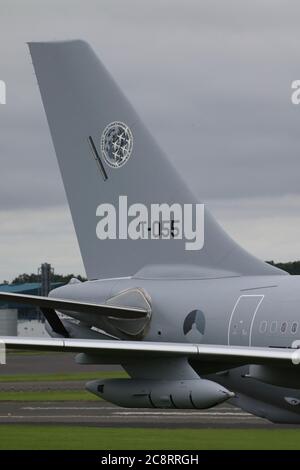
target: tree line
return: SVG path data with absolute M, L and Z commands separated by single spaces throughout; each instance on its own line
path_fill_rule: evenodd
M 4 280 L 2 284 L 10 284 L 15 285 L 13 284 L 35 283 L 39 283 L 41 279 L 39 274 L 33 273 L 30 274 L 24 273 L 19 275 L 9 283 L 9 282 Z M 272 260 L 266 262 L 269 264 L 275 266 L 287 272 L 292 275 L 300 275 L 300 261 L 296 261 L 283 263 L 276 263 Z M 60 283 L 67 284 L 72 278 L 76 278 L 83 282 L 87 280 L 86 278 L 80 275 L 68 274 L 66 275 L 53 273 L 51 276 L 51 283 Z
M 8 281 L 3 281 L 3 284 L 12 284 L 10 285 L 29 283 L 37 283 L 41 282 L 41 277 L 39 274 L 33 273 L 29 274 L 25 273 L 19 275 L 9 283 Z M 67 284 L 72 278 L 76 278 L 82 282 L 87 280 L 86 278 L 80 275 L 69 274 L 65 275 L 53 273 L 52 275 L 51 273 L 51 283 L 60 283 Z

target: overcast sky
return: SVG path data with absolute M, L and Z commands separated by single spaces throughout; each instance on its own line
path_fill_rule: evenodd
M 227 231 L 244 247 L 260 258 L 284 261 L 300 259 L 300 107 L 291 103 L 291 82 L 300 78 L 300 1 L 253 0 L 249 2 L 238 0 L 203 1 L 199 0 L 68 0 L 0 0 L 0 78 L 7 83 L 7 104 L 0 107 L 0 280 L 9 279 L 22 272 L 36 272 L 41 261 L 51 262 L 57 272 L 84 273 L 77 242 L 59 172 L 27 46 L 26 41 L 81 38 L 89 41 L 162 146 L 202 201 L 206 203 Z

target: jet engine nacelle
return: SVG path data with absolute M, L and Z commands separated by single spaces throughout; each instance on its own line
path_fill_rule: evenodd
M 249 373 L 245 376 L 259 381 L 265 383 L 281 387 L 289 388 L 298 389 L 300 388 L 300 378 L 298 372 L 295 368 L 295 366 L 286 367 L 258 365 L 251 365 L 249 368 Z
M 167 380 L 163 381 L 157 380 L 129 379 L 114 379 L 93 381 L 86 384 L 86 389 L 107 401 L 123 407 L 142 408 L 169 408 L 192 409 L 203 409 L 212 407 L 234 396 L 234 394 L 217 383 L 199 378 L 200 379 L 175 381 Z

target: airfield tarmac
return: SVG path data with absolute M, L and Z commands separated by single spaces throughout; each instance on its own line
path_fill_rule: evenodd
M 161 410 L 121 408 L 98 400 L 99 402 L 10 402 L 0 402 L 0 424 L 18 423 L 29 424 L 65 424 L 110 427 L 135 427 L 175 428 L 227 427 L 274 427 L 269 423 L 262 419 L 254 417 L 236 408 L 226 405 L 203 411 L 189 410 Z
M 173 427 L 190 428 L 212 427 L 217 428 L 277 428 L 273 424 L 265 420 L 254 416 L 228 404 L 223 404 L 208 410 L 169 410 L 135 409 L 121 408 L 100 400 L 93 401 L 0 401 L 0 424 L 16 423 L 21 424 L 63 424 L 108 427 L 150 427 L 169 428 Z M 9 354 L 6 366 L 1 366 L 0 373 L 11 375 L 15 378 L 16 374 L 49 374 L 87 372 L 95 373 L 95 379 L 98 371 L 118 371 L 120 367 L 106 366 L 81 366 L 75 363 L 73 354 Z M 72 390 L 84 390 L 85 381 L 33 381 L 19 382 L 13 381 L 0 382 L 0 392 L 13 392 Z

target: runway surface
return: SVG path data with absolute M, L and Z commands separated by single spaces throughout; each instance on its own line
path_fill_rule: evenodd
M 65 424 L 107 427 L 152 427 L 167 428 L 178 427 L 184 428 L 221 427 L 227 428 L 240 427 L 274 427 L 273 425 L 262 419 L 253 416 L 229 405 L 224 405 L 208 410 L 161 410 L 120 408 L 100 400 L 92 402 L 0 402 L 0 424 L 18 423 L 27 424 Z
M 33 402 L 23 401 L 0 401 L 0 424 L 16 423 L 21 424 L 63 424 L 108 427 L 151 427 L 168 428 L 172 427 L 191 428 L 211 427 L 218 428 L 260 428 L 264 427 L 271 428 L 277 427 L 266 420 L 256 417 L 230 405 L 223 404 L 208 410 L 181 410 L 135 409 L 121 408 L 100 400 L 94 401 L 39 401 Z M 58 354 L 9 354 L 7 365 L 1 366 L 0 371 L 3 375 L 30 374 L 50 374 L 84 372 L 91 372 L 97 379 L 97 372 L 105 370 L 121 370 L 121 367 L 107 366 L 84 366 L 74 363 L 74 354 Z M 24 391 L 69 390 L 84 390 L 85 381 L 37 381 L 17 382 L 12 376 L 12 381 L 6 382 L 0 382 L 0 391 L 16 391 L 20 392 Z

